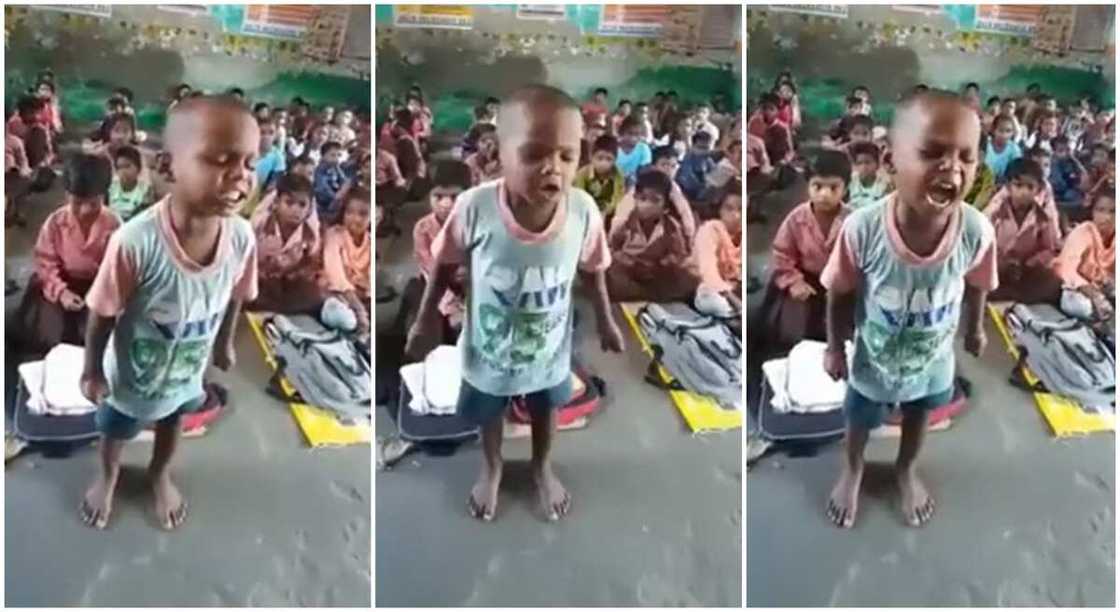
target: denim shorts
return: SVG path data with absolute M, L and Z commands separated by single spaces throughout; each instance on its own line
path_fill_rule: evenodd
M 887 413 L 894 409 L 894 405 L 875 401 L 862 395 L 849 384 L 844 399 L 844 409 L 850 426 L 862 429 L 871 430 L 881 425 Z M 947 404 L 953 399 L 954 390 L 951 386 L 948 390 L 908 402 L 902 402 L 899 408 L 904 412 L 929 411 Z
M 143 421 L 123 413 L 106 403 L 102 403 L 98 408 L 95 416 L 95 420 L 98 432 L 109 438 L 119 440 L 128 440 L 137 436 L 150 421 Z M 157 425 L 177 425 L 183 415 L 199 411 L 206 405 L 206 395 L 204 394 L 179 407 L 175 412 L 157 421 Z
M 523 397 L 527 408 L 532 413 L 547 412 L 563 406 L 571 399 L 572 387 L 571 376 L 566 376 L 563 382 L 553 387 L 519 396 L 495 396 L 479 390 L 463 380 L 461 384 L 457 405 L 457 413 L 470 422 L 483 427 L 491 423 L 496 419 L 503 417 L 512 400 L 516 397 Z

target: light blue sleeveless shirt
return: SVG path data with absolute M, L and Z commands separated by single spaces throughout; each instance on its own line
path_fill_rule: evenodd
M 203 374 L 210 360 L 214 341 L 232 295 L 232 291 L 255 247 L 255 237 L 248 221 L 238 216 L 224 219 L 221 238 L 224 242 L 211 266 L 197 270 L 187 270 L 172 256 L 172 247 L 160 225 L 160 213 L 170 202 L 166 199 L 140 213 L 120 228 L 116 237 L 122 254 L 135 267 L 136 286 L 118 319 L 105 355 L 104 367 L 110 390 L 107 402 L 124 414 L 146 421 L 162 419 L 203 394 Z
M 488 394 L 505 397 L 526 394 L 557 386 L 570 375 L 572 336 L 572 289 L 579 267 L 583 244 L 592 228 L 593 217 L 600 214 L 594 200 L 583 190 L 569 188 L 566 200 L 566 216 L 556 235 L 541 243 L 527 243 L 511 235 L 501 217 L 498 201 L 502 180 L 482 184 L 461 194 L 462 236 L 470 284 L 466 299 L 467 320 L 458 343 L 463 355 L 463 377 L 471 385 Z
M 849 382 L 861 395 L 878 402 L 889 403 L 911 401 L 944 392 L 952 387 L 955 372 L 954 339 L 958 326 L 967 275 L 986 248 L 993 248 L 994 231 L 986 217 L 972 206 L 961 205 L 961 216 L 947 257 L 920 266 L 903 260 L 888 236 L 887 223 L 895 193 L 874 204 L 853 212 L 845 222 L 842 237 L 850 247 L 857 267 L 862 273 L 862 287 L 858 292 L 856 308 L 856 341 Z

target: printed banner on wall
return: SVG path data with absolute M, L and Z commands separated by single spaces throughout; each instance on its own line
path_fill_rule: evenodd
M 600 5 L 567 5 L 566 9 L 568 19 L 579 26 L 581 34 L 589 34 L 597 32 L 599 26 L 602 6 Z
M 396 27 L 431 28 L 472 29 L 474 24 L 473 10 L 471 6 L 459 5 L 396 5 L 394 9 L 394 22 Z
M 742 8 L 738 5 L 709 5 L 704 7 L 700 30 L 700 46 L 705 49 L 731 49 L 735 48 L 741 29 Z
M 977 5 L 977 10 L 975 27 L 976 31 L 1022 36 L 1028 36 L 1032 35 L 1044 7 L 1040 5 Z
M 661 31 L 660 45 L 663 50 L 672 53 L 695 53 L 699 50 L 701 24 L 703 17 L 702 12 L 705 7 L 692 5 L 690 6 L 676 6 L 664 23 Z
M 564 20 L 567 16 L 566 5 L 543 4 L 535 5 L 518 4 L 516 11 L 517 17 L 521 19 L 540 20 Z
M 159 8 L 164 11 L 198 16 L 205 15 L 209 12 L 209 6 L 205 5 L 160 5 Z
M 674 7 L 663 5 L 609 5 L 603 5 L 598 31 L 598 35 L 609 36 L 655 38 L 659 36 Z
M 112 15 L 112 6 L 107 4 L 105 5 L 30 5 L 28 8 L 43 10 L 63 12 L 91 16 L 101 18 L 110 18 Z
M 782 12 L 802 14 L 823 16 L 840 19 L 848 19 L 848 5 L 767 5 L 768 10 L 775 12 Z
M 311 5 L 248 5 L 241 27 L 241 33 L 248 35 L 255 35 L 289 39 L 300 39 L 310 26 L 318 11 L 318 7 Z
M 336 61 L 341 57 L 350 17 L 350 5 L 321 5 L 309 29 L 302 39 L 301 50 L 305 56 L 322 61 L 332 62 Z
M 931 16 L 941 15 L 942 11 L 941 6 L 935 5 L 903 4 L 901 5 L 892 5 L 893 9 L 900 12 L 916 13 Z

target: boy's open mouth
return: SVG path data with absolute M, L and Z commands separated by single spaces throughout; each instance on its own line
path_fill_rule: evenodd
M 245 192 L 238 190 L 234 190 L 223 193 L 219 196 L 219 200 L 228 207 L 239 207 L 245 200 L 247 196 Z
M 953 182 L 945 180 L 938 180 L 931 185 L 926 191 L 926 197 L 928 202 L 933 206 L 937 208 L 945 208 L 955 203 L 959 196 L 959 189 Z

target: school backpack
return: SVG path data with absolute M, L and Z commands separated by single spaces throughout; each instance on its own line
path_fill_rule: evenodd
M 711 397 L 726 409 L 741 409 L 743 381 L 742 372 L 742 341 L 725 321 L 700 313 L 686 303 L 655 304 L 651 303 L 641 308 L 637 315 L 639 326 L 651 347 L 653 356 L 647 381 L 658 384 L 654 371 L 657 365 L 663 366 L 675 380 L 669 386 L 675 389 L 686 390 Z
M 1027 306 L 1016 303 L 1005 312 L 1005 319 L 1020 353 L 1020 366 L 1025 363 L 1049 392 L 1079 401 L 1086 407 L 1111 412 L 1115 411 L 1115 357 L 1106 345 L 1086 324 L 1062 313 L 1052 306 L 1045 304 Z
M 284 315 L 275 315 L 265 320 L 264 329 L 275 354 L 278 365 L 276 376 L 284 376 L 296 390 L 300 400 L 313 406 L 334 412 L 344 420 L 368 419 L 370 415 L 372 376 L 369 354 L 348 335 L 338 331 L 310 331 L 301 329 Z

